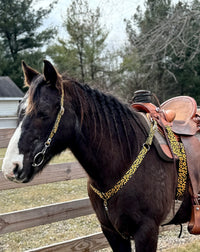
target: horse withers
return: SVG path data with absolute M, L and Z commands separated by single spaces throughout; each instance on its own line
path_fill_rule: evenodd
M 120 102 L 114 97 L 103 93 L 97 90 L 60 75 L 50 62 L 45 60 L 43 74 L 41 74 L 24 63 L 22 65 L 25 78 L 25 83 L 30 89 L 19 106 L 18 125 L 14 134 L 10 141 L 3 163 L 2 169 L 6 178 L 15 182 L 27 183 L 38 173 L 39 173 L 52 158 L 67 148 L 71 150 L 89 176 L 88 185 L 88 192 L 91 202 L 104 233 L 113 251 L 131 251 L 130 239 L 134 239 L 137 252 L 156 252 L 157 246 L 159 227 L 174 206 L 177 181 L 177 173 L 173 162 L 168 162 L 162 159 L 158 154 L 154 144 L 150 144 L 150 134 L 146 131 L 141 123 L 139 114 L 128 106 Z M 191 213 L 188 186 L 185 191 L 181 207 L 176 215 L 170 223 L 180 224 L 189 220 Z M 156 130 L 156 125 L 152 126 L 152 132 Z

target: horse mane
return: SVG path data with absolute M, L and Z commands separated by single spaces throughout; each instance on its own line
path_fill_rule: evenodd
M 131 145 L 134 144 L 130 142 L 130 134 L 134 134 L 135 131 L 134 126 L 136 122 L 146 136 L 146 133 L 140 125 L 140 121 L 137 113 L 126 104 L 123 103 L 113 96 L 92 88 L 86 84 L 82 84 L 74 80 L 68 79 L 64 79 L 64 86 L 70 86 L 70 89 L 74 89 L 70 95 L 71 95 L 77 103 L 76 105 L 79 109 L 78 113 L 80 117 L 80 125 L 82 126 L 85 121 L 88 126 L 91 122 L 94 126 L 94 131 L 90 133 L 93 141 L 97 140 L 100 147 L 105 129 L 108 130 L 109 138 L 111 142 L 111 146 L 113 147 L 113 142 L 112 138 L 113 132 L 115 132 L 119 146 L 123 155 L 123 141 L 128 145 L 129 154 L 132 158 L 132 150 Z M 97 129 L 100 134 L 100 139 L 96 139 L 97 135 Z

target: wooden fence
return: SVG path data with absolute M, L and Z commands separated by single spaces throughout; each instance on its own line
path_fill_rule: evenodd
M 17 231 L 32 227 L 69 219 L 87 215 L 94 213 L 88 198 L 81 199 L 39 207 L 12 212 L 4 214 L 0 214 L 0 234 L 3 234 Z M 36 176 L 33 181 L 27 184 L 18 184 L 5 180 L 1 171 L 0 173 L 0 190 L 5 190 L 35 185 L 50 183 L 75 179 L 86 177 L 86 174 L 78 162 L 71 162 L 73 163 L 56 164 L 48 165 L 39 176 Z M 102 232 L 59 243 L 50 245 L 48 246 L 29 250 L 29 252 L 47 252 L 54 251 L 58 252 L 75 251 L 85 251 L 89 252 L 98 250 L 109 247 L 109 245 Z M 14 129 L 0 129 L 0 148 L 7 147 L 10 138 L 14 131 Z M 170 227 L 166 227 L 161 230 L 168 230 Z
M 76 200 L 39 207 L 12 212 L 4 214 L 0 214 L 0 234 L 18 231 L 36 226 L 74 218 L 87 215 L 94 213 L 88 198 L 83 198 L 85 199 Z M 36 176 L 34 180 L 27 184 L 18 184 L 5 180 L 1 171 L 0 173 L 0 190 L 5 190 L 35 185 L 50 183 L 75 179 L 86 177 L 86 174 L 78 162 L 71 162 L 73 163 L 56 164 L 48 165 L 39 176 Z M 63 242 L 54 244 L 44 247 L 29 250 L 29 252 L 34 251 L 46 252 L 53 251 L 59 252 L 64 251 L 96 251 L 105 248 L 109 246 L 107 241 L 102 233 L 94 234 Z M 0 148 L 3 148 L 7 147 L 9 140 L 15 129 L 0 129 Z

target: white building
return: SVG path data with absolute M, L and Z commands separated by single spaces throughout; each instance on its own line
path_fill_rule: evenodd
M 23 97 L 25 95 L 24 94 L 19 88 L 9 77 L 5 76 L 0 76 L 0 128 L 14 128 L 16 127 L 17 119 L 17 110 L 19 103 Z

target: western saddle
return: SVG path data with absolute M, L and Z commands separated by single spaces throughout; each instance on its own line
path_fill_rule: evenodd
M 169 142 L 167 138 L 166 131 L 166 127 L 170 127 L 177 141 L 182 143 L 184 147 L 187 161 L 188 172 L 190 183 L 189 191 L 191 195 L 192 203 L 191 219 L 188 225 L 188 231 L 192 234 L 200 234 L 200 164 L 200 159 L 199 155 L 200 149 L 200 110 L 197 109 L 197 105 L 195 100 L 191 97 L 187 96 L 180 96 L 172 98 L 166 101 L 160 105 L 158 99 L 156 98 L 158 105 L 159 106 L 155 106 L 152 102 L 152 95 L 150 91 L 144 90 L 137 90 L 134 94 L 132 107 L 145 116 L 146 120 L 150 120 L 152 119 L 157 121 L 159 132 L 161 132 L 156 135 L 163 135 L 167 141 L 163 142 L 162 137 L 155 137 L 158 148 L 156 149 L 161 149 L 168 161 L 177 159 L 177 156 L 173 152 Z

